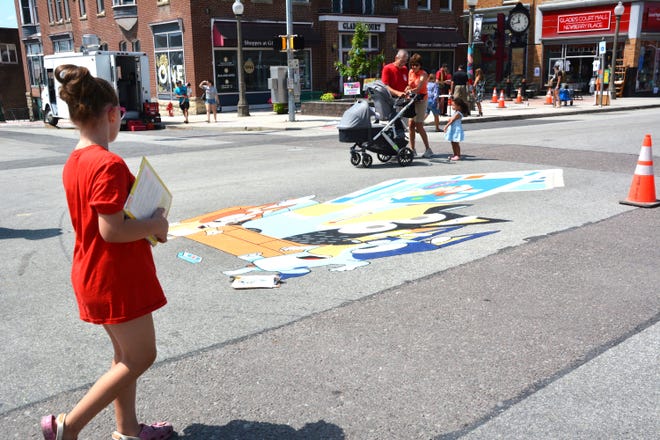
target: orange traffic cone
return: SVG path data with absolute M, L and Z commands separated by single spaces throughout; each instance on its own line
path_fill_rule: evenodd
M 498 97 L 496 87 L 494 87 L 492 96 L 491 101 L 493 103 L 497 103 L 498 101 Z
M 652 144 L 651 135 L 647 134 L 644 138 L 628 197 L 627 199 L 620 202 L 620 203 L 634 206 L 650 208 L 660 206 L 660 200 L 656 200 L 652 153 Z
M 498 102 L 498 104 L 497 108 L 504 108 L 506 107 L 505 105 L 504 92 L 502 89 L 500 95 Z
M 515 100 L 515 103 L 520 104 L 524 103 L 523 102 L 521 90 L 521 88 L 519 88 L 518 91 L 517 96 Z
M 547 105 L 553 105 L 553 97 L 552 93 L 550 89 L 548 89 L 548 90 L 544 104 Z

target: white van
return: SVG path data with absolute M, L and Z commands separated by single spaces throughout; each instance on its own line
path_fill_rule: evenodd
M 44 66 L 46 73 L 47 85 L 42 92 L 42 108 L 45 123 L 55 126 L 60 119 L 69 119 L 68 105 L 59 97 L 59 89 L 60 85 L 54 77 L 54 71 L 58 65 L 69 64 L 86 67 L 92 75 L 106 80 L 114 87 L 118 94 L 120 106 L 124 108 L 126 114 L 122 123 L 123 128 L 143 127 L 148 128 L 160 128 L 161 121 L 157 103 L 150 103 L 150 83 L 149 78 L 150 72 L 147 53 L 142 52 L 92 51 L 88 52 L 76 52 L 60 53 L 44 56 Z

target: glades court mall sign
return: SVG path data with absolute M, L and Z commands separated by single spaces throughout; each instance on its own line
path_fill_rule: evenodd
M 609 30 L 611 21 L 611 11 L 603 11 L 601 12 L 593 12 L 558 16 L 558 24 L 557 33 L 588 32 Z

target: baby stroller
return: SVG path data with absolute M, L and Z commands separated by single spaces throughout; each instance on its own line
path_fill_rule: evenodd
M 350 149 L 350 160 L 352 165 L 357 166 L 361 165 L 368 169 L 373 163 L 373 158 L 368 152 L 376 153 L 379 160 L 384 163 L 389 161 L 392 157 L 396 157 L 400 166 L 406 166 L 413 162 L 414 155 L 413 151 L 407 147 L 408 143 L 402 118 L 414 116 L 414 99 L 393 99 L 386 87 L 380 80 L 365 85 L 365 89 L 371 97 L 374 103 L 373 110 L 367 100 L 359 100 L 344 113 L 338 125 L 339 135 L 339 141 L 353 144 Z M 387 121 L 386 125 L 380 124 L 380 120 Z M 372 116 L 375 120 L 372 125 Z

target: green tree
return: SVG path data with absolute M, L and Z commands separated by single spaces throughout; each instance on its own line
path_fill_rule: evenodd
M 347 63 L 335 62 L 335 66 L 339 73 L 347 80 L 356 80 L 367 75 L 377 74 L 379 67 L 384 63 L 384 56 L 382 52 L 378 54 L 369 54 L 366 49 L 366 43 L 368 36 L 368 28 L 366 24 L 358 22 L 355 27 L 352 42 L 352 47 L 348 54 Z

